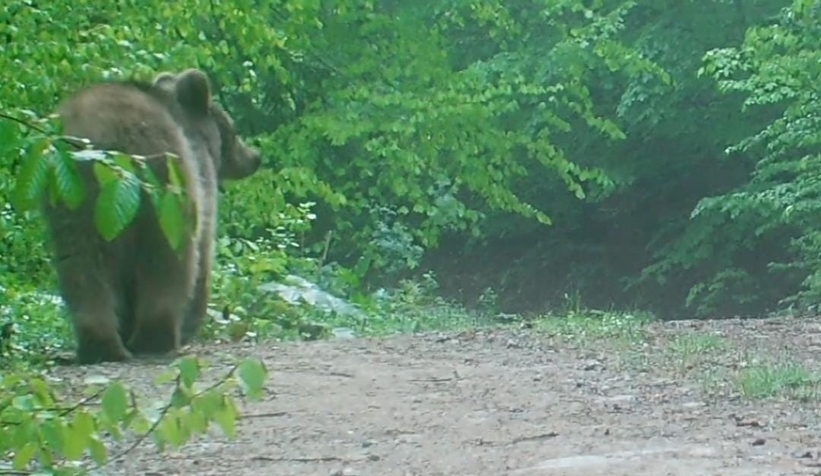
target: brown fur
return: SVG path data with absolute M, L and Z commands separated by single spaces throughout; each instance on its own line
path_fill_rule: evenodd
M 144 193 L 139 211 L 134 221 L 112 242 L 106 242 L 97 232 L 94 222 L 94 207 L 99 188 L 90 163 L 78 162 L 87 196 L 78 210 L 70 211 L 62 202 L 55 206 L 45 203 L 44 210 L 55 250 L 55 262 L 61 293 L 67 305 L 78 341 L 77 357 L 80 364 L 127 360 L 134 354 L 172 352 L 192 338 L 205 316 L 209 294 L 217 214 L 217 181 L 247 177 L 257 171 L 261 160 L 257 151 L 246 146 L 236 134 L 231 118 L 212 100 L 207 76 L 199 70 L 187 70 L 178 75 L 163 73 L 151 84 L 127 82 L 96 84 L 77 93 L 58 107 L 66 135 L 90 139 L 95 149 L 116 150 L 132 155 L 153 156 L 146 161 L 162 182 L 167 176 L 165 158 L 159 154 L 170 152 L 178 155 L 191 203 L 191 211 L 196 214 L 196 227 L 177 253 L 170 247 L 161 229 L 149 196 Z

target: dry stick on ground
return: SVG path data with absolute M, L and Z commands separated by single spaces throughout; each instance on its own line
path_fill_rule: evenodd
M 248 419 L 262 418 L 275 417 L 279 417 L 284 416 L 290 413 L 283 411 L 279 411 L 277 412 L 269 412 L 259 413 L 244 415 L 238 415 L 238 419 L 242 420 L 243 419 L 247 420 Z

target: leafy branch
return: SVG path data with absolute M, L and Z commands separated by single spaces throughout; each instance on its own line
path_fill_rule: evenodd
M 41 127 L 30 122 L 7 114 L 0 114 L 0 118 L 25 126 L 38 133 L 22 137 L 6 132 L 7 150 L 18 148 L 24 150 L 24 157 L 18 173 L 13 195 L 13 203 L 19 211 L 34 209 L 43 204 L 47 194 L 50 206 L 57 206 L 58 200 L 74 212 L 83 204 L 86 194 L 84 179 L 93 175 L 100 187 L 94 210 L 95 227 L 104 239 L 112 242 L 135 219 L 145 194 L 152 202 L 165 236 L 174 249 L 179 249 L 188 230 L 196 226 L 192 216 L 186 213 L 188 209 L 184 178 L 178 157 L 172 154 L 158 154 L 146 156 L 131 155 L 116 151 L 96 149 L 88 139 L 57 134 L 61 124 L 47 121 L 47 127 Z M 68 151 L 66 144 L 74 149 Z
M 99 469 L 126 456 L 152 435 L 160 452 L 168 445 L 179 448 L 195 434 L 204 434 L 212 422 L 216 423 L 228 438 L 236 437 L 235 427 L 239 414 L 233 399 L 226 394 L 237 386 L 248 399 L 255 401 L 260 400 L 267 372 L 263 362 L 250 359 L 237 363 L 220 380 L 196 392 L 195 385 L 202 375 L 204 363 L 193 357 L 187 357 L 177 361 L 174 369 L 160 376 L 156 383 L 161 384 L 173 382 L 174 386 L 169 402 L 160 407 L 153 418 L 147 416 L 137 401 L 135 393 L 120 382 L 114 382 L 96 391 L 67 410 L 59 409 L 58 398 L 42 379 L 32 379 L 28 382 L 22 377 L 6 376 L 0 383 L 8 396 L 0 401 L 0 452 L 11 461 L 11 470 L 0 469 L 1 474 L 35 474 L 31 466 L 36 457 L 41 466 L 61 474 Z M 100 435 L 107 433 L 114 441 L 122 441 L 124 431 L 130 430 L 138 434 L 135 441 L 110 458 Z M 82 460 L 88 453 L 95 464 L 81 471 L 71 469 L 64 463 Z M 98 398 L 100 407 L 92 413 L 86 410 L 90 403 Z

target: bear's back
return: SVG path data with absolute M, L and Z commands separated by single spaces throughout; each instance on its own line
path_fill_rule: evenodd
M 64 126 L 63 134 L 71 136 L 89 139 L 96 149 L 115 150 L 129 154 L 144 155 L 152 155 L 171 152 L 183 156 L 184 136 L 181 125 L 175 119 L 172 107 L 169 103 L 170 99 L 163 99 L 156 90 L 153 95 L 150 90 L 126 83 L 103 83 L 86 88 L 60 105 L 58 111 Z

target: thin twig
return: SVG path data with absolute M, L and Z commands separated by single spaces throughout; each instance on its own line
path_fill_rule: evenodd
M 164 406 L 157 419 L 148 430 L 148 431 L 138 437 L 136 441 L 127 448 L 110 459 L 109 462 L 112 462 L 122 458 L 132 451 L 138 446 L 150 435 L 155 431 L 173 405 L 169 404 Z M 192 399 L 196 398 L 214 389 L 228 381 L 232 377 L 239 366 L 235 365 L 232 370 L 216 383 L 197 393 L 192 398 Z M 181 377 L 178 375 L 175 380 L 177 386 L 179 386 Z M 102 465 L 97 465 L 95 469 L 101 469 Z
M 98 397 L 103 394 L 106 388 L 102 388 L 96 392 L 88 397 L 84 398 L 74 405 L 70 407 L 63 410 L 60 414 L 61 417 L 65 416 L 75 411 L 81 407 L 86 405 L 92 400 Z
M 37 131 L 45 134 L 47 131 L 24 120 L 4 113 L 0 112 L 0 117 L 5 119 L 10 120 L 24 126 L 37 130 Z
M 59 416 L 63 417 L 75 411 L 79 408 L 87 405 L 92 400 L 98 397 L 103 393 L 104 389 L 102 389 L 89 396 L 84 398 L 72 406 L 64 408 L 43 408 L 39 409 L 40 412 L 59 411 Z M 0 421 L 0 425 L 5 426 L 17 426 L 21 422 Z M 8 407 L 7 406 L 2 408 L 3 410 Z M 4 474 L 1 471 L 0 474 Z

